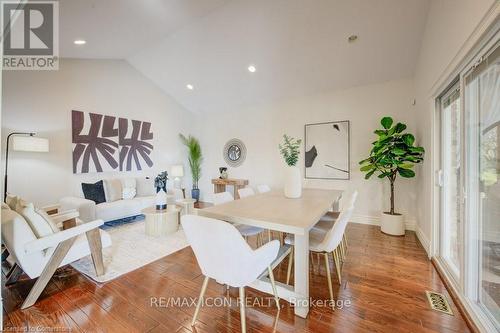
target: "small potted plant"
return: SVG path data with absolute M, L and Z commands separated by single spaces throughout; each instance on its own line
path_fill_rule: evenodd
M 285 180 L 284 193 L 287 198 L 300 198 L 302 191 L 302 182 L 301 173 L 299 167 L 296 165 L 298 161 L 300 150 L 301 139 L 295 139 L 285 134 L 283 136 L 285 142 L 279 145 L 279 149 L 282 156 L 287 166 L 285 174 Z
M 373 142 L 369 157 L 359 162 L 361 166 L 360 171 L 366 172 L 365 179 L 369 179 L 372 175 L 377 174 L 379 178 L 387 178 L 390 183 L 390 212 L 382 212 L 381 221 L 381 231 L 387 234 L 400 236 L 405 234 L 404 216 L 402 214 L 395 212 L 395 192 L 394 194 L 395 182 L 398 175 L 405 178 L 411 178 L 416 176 L 413 170 L 414 165 L 423 161 L 424 148 L 419 146 L 415 146 L 415 137 L 409 133 L 403 133 L 407 127 L 404 123 L 398 123 L 393 126 L 393 119 L 390 117 L 383 117 L 381 121 L 382 128 L 374 131 L 378 138 Z
M 188 160 L 191 171 L 193 185 L 191 193 L 191 197 L 197 201 L 199 201 L 200 193 L 199 187 L 198 187 L 201 176 L 201 165 L 203 158 L 199 141 L 194 137 L 190 135 L 186 137 L 182 134 L 178 134 L 182 142 L 188 149 Z

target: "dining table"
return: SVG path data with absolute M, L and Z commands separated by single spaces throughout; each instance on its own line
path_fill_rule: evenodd
M 279 298 L 283 299 L 294 305 L 294 311 L 297 316 L 306 318 L 310 308 L 309 287 L 309 232 L 322 216 L 337 205 L 343 191 L 328 189 L 309 189 L 303 189 L 300 198 L 286 198 L 283 190 L 276 190 L 265 193 L 259 194 L 198 210 L 198 215 L 234 223 L 258 227 L 269 230 L 293 234 L 294 238 L 294 286 L 276 281 L 276 287 Z M 272 286 L 268 277 L 264 276 L 248 286 L 265 293 L 272 294 Z

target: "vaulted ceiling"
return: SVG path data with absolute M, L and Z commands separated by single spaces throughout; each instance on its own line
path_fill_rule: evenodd
M 61 53 L 63 57 L 104 58 L 124 58 L 187 109 L 196 112 L 236 111 L 247 106 L 316 93 L 412 76 L 415 68 L 426 18 L 428 5 L 428 0 L 207 0 L 200 1 L 192 0 L 107 0 L 91 1 L 61 1 Z M 87 44 L 79 48 L 71 42 L 79 38 L 87 39 Z M 356 42 L 347 42 L 350 35 L 358 35 Z M 247 69 L 249 65 L 254 65 L 257 71 L 250 73 Z M 193 86 L 193 90 L 185 88 L 189 83 Z

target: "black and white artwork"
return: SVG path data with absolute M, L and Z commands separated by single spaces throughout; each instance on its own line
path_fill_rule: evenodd
M 73 165 L 73 173 L 83 173 L 113 171 L 124 171 L 141 170 L 146 167 L 153 167 L 151 156 L 153 149 L 153 134 L 150 122 L 140 121 L 93 113 L 89 113 L 73 110 L 71 115 L 72 121 Z
M 311 179 L 349 179 L 350 175 L 349 164 L 349 121 L 332 122 L 311 124 L 305 124 L 305 177 Z

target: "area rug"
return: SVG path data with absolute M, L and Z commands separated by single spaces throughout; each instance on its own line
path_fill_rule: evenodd
M 175 233 L 167 236 L 153 237 L 145 235 L 145 224 L 143 220 L 138 222 L 121 225 L 113 228 L 107 228 L 106 232 L 111 236 L 112 246 L 108 247 L 103 250 L 103 255 L 105 270 L 105 274 L 99 277 L 96 276 L 92 260 L 90 256 L 85 257 L 71 264 L 75 269 L 89 277 L 96 282 L 103 283 L 109 281 L 129 272 L 139 268 L 188 246 L 187 240 L 183 231 L 179 230 Z

